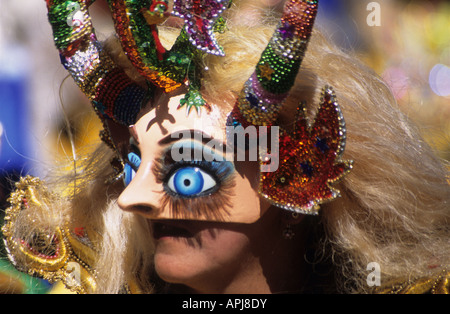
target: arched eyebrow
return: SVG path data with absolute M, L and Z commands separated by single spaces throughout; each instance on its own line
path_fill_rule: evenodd
M 222 160 L 226 159 L 226 147 L 225 143 L 218 139 L 213 138 L 212 136 L 206 133 L 201 130 L 191 129 L 185 129 L 187 130 L 176 131 L 161 139 L 158 144 L 162 146 L 171 147 L 168 151 L 170 153 L 172 148 L 179 142 L 196 142 L 202 144 L 203 148 L 199 150 L 195 149 L 190 153 L 197 152 L 201 151 L 201 156 L 210 156 L 210 158 L 206 158 L 206 160 L 218 158 L 218 160 Z M 212 148 L 211 154 L 207 152 Z M 198 158 L 191 156 L 191 160 L 192 159 Z
M 198 140 L 204 144 L 214 144 L 214 146 L 222 148 L 226 147 L 226 144 L 220 140 L 214 138 L 210 135 L 206 133 L 201 130 L 191 129 L 176 131 L 166 136 L 157 142 L 160 145 L 167 145 L 182 139 L 186 139 L 189 138 L 194 140 Z

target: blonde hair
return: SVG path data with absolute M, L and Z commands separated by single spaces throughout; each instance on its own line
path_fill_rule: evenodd
M 373 71 L 362 64 L 355 58 L 340 51 L 324 40 L 323 36 L 314 36 L 303 67 L 306 80 L 302 80 L 301 72 L 299 85 L 306 89 L 312 81 L 316 88 L 328 83 L 335 88 L 347 124 L 347 143 L 344 157 L 355 161 L 353 170 L 340 185 L 341 198 L 322 207 L 322 219 L 331 253 L 338 258 L 342 278 L 352 278 L 351 282 L 342 282 L 343 288 L 364 291 L 369 288 L 366 281 L 368 264 L 374 262 L 379 263 L 383 282 L 401 279 L 405 280 L 433 275 L 449 265 L 450 257 L 450 186 L 448 180 L 448 169 L 421 138 L 418 130 L 399 109 L 389 88 Z
M 295 85 L 279 120 L 286 125 L 293 122 L 288 119 L 300 100 L 306 100 L 310 117 L 314 115 L 319 99 L 320 89 L 327 84 L 334 87 L 347 124 L 347 142 L 344 158 L 354 160 L 354 170 L 338 185 L 343 197 L 322 206 L 319 219 L 324 235 L 317 250 L 323 257 L 331 258 L 336 267 L 337 285 L 342 292 L 368 292 L 366 280 L 368 263 L 375 262 L 380 265 L 382 282 L 392 279 L 427 276 L 448 266 L 450 250 L 449 233 L 450 207 L 450 189 L 447 180 L 448 171 L 404 115 L 400 112 L 388 87 L 374 72 L 330 43 L 320 32 L 315 30 Z M 113 172 L 108 162 L 113 156 L 112 151 L 102 144 L 83 166 L 83 171 L 77 178 L 79 191 L 66 207 L 69 220 L 92 227 L 102 236 L 99 245 L 99 259 L 95 267 L 98 279 L 98 293 L 117 293 L 130 278 L 136 279 L 144 292 L 151 292 L 152 250 L 148 228 L 143 218 L 121 211 L 116 203 L 121 188 L 104 183 Z M 204 63 L 203 94 L 211 102 L 230 110 L 239 91 L 252 72 L 274 29 L 274 23 L 249 28 L 229 25 L 227 32 L 216 36 L 226 52 L 227 57 L 205 56 Z M 107 46 L 114 56 L 121 59 L 124 67 L 131 68 L 120 51 L 115 49 L 115 40 L 110 40 Z

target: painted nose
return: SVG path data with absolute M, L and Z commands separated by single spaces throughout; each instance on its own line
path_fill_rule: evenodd
M 122 210 L 139 214 L 147 218 L 157 215 L 160 209 L 160 202 L 163 192 L 162 184 L 158 184 L 151 170 L 151 163 L 142 163 L 139 168 L 138 172 L 118 198 L 118 205 Z

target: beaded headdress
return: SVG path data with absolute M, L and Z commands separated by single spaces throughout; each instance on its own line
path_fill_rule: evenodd
M 170 50 L 166 50 L 160 43 L 157 25 L 168 17 L 168 1 L 138 0 L 108 0 L 118 37 L 125 53 L 133 65 L 148 84 L 144 87 L 135 82 L 106 54 L 97 40 L 88 10 L 94 0 L 46 0 L 55 43 L 60 53 L 62 62 L 83 92 L 87 95 L 104 123 L 103 139 L 116 149 L 112 127 L 133 125 L 140 108 L 150 99 L 155 91 L 171 92 L 184 84 L 188 86 L 188 91 L 180 103 L 180 107 L 200 109 L 206 104 L 201 94 L 201 70 L 198 65 L 202 54 L 207 53 L 223 56 L 225 53 L 214 37 L 214 32 L 223 28 L 223 21 L 220 15 L 230 5 L 230 0 L 174 0 L 172 15 L 183 18 L 185 23 L 183 29 Z M 301 213 L 316 213 L 319 204 L 335 198 L 339 193 L 329 185 L 348 173 L 352 162 L 340 160 L 345 144 L 345 124 L 332 87 L 324 87 L 322 95 L 321 105 L 314 124 L 310 125 L 305 117 L 302 105 L 298 110 L 298 118 L 293 132 L 281 129 L 279 145 L 279 155 L 280 165 L 277 171 L 260 173 L 260 194 L 279 207 Z M 309 41 L 317 12 L 318 0 L 289 0 L 285 5 L 282 17 L 267 47 L 263 52 L 254 72 L 245 84 L 227 121 L 227 126 L 275 126 L 278 116 L 298 73 Z M 267 161 L 260 157 L 261 166 L 267 165 Z
M 219 14 L 227 7 L 229 0 L 183 1 L 175 0 L 173 14 L 185 18 L 185 26 L 171 49 L 167 50 L 161 45 L 156 24 L 165 20 L 168 16 L 168 1 L 138 0 L 108 0 L 117 34 L 125 53 L 138 72 L 148 82 L 148 86 L 142 86 L 131 80 L 121 68 L 117 66 L 104 50 L 95 33 L 88 9 L 95 0 L 46 0 L 49 20 L 53 30 L 55 44 L 60 53 L 61 61 L 82 91 L 91 101 L 94 108 L 104 123 L 105 130 L 101 138 L 114 147 L 110 134 L 111 123 L 127 126 L 134 123 L 141 106 L 147 102 L 157 88 L 167 92 L 173 91 L 185 83 L 189 83 L 189 91 L 179 105 L 199 110 L 205 103 L 200 94 L 200 79 L 197 61 L 203 51 L 219 55 L 224 54 L 213 35 L 214 27 L 220 28 Z

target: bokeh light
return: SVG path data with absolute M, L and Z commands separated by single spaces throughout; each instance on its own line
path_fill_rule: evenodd
M 429 76 L 429 84 L 431 88 L 436 95 L 445 97 L 450 95 L 450 68 L 443 64 L 436 64 L 431 70 Z

